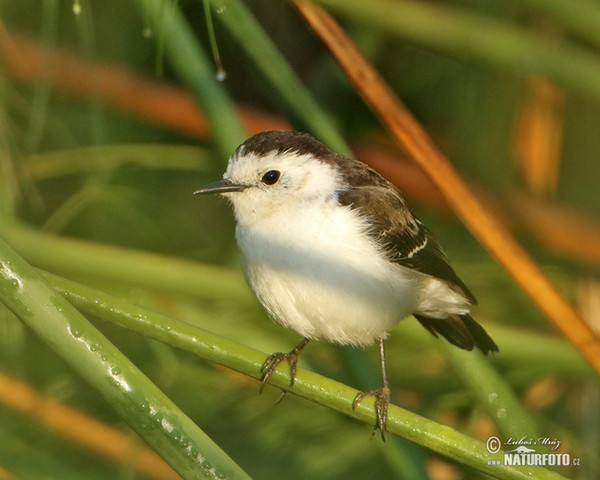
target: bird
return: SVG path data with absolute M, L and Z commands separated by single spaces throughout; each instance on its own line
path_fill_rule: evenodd
M 398 188 L 363 162 L 331 151 L 308 133 L 284 130 L 271 130 L 255 134 L 242 143 L 231 156 L 222 179 L 200 188 L 195 194 L 222 194 L 232 203 L 236 224 L 235 236 L 241 255 L 241 264 L 245 280 L 272 320 L 300 334 L 302 339 L 290 352 L 277 352 L 267 357 L 261 368 L 261 390 L 280 363 L 289 362 L 291 388 L 294 384 L 299 353 L 312 340 L 362 347 L 379 344 L 382 388 L 357 393 L 352 404 L 353 410 L 367 396 L 375 397 L 375 422 L 373 433 L 379 430 L 385 441 L 390 390 L 386 371 L 384 342 L 390 331 L 401 320 L 411 315 L 433 335 L 443 337 L 452 344 L 468 351 L 476 347 L 485 354 L 498 351 L 498 347 L 483 327 L 470 316 L 470 308 L 478 302 L 453 269 L 440 245 L 428 228 L 412 214 Z

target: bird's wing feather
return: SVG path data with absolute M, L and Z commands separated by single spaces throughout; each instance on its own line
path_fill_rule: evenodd
M 390 183 L 386 185 L 371 185 L 353 186 L 338 193 L 338 200 L 341 204 L 357 210 L 368 219 L 371 229 L 370 234 L 378 244 L 382 245 L 389 255 L 390 260 L 400 265 L 440 279 L 448 283 L 461 293 L 472 303 L 477 303 L 474 297 L 449 264 L 446 256 L 437 241 L 429 230 L 417 219 L 411 214 L 398 190 Z

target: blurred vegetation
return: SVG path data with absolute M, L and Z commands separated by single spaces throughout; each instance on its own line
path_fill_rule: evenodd
M 0 478 L 176 478 L 167 470 L 136 466 L 135 453 L 145 448 L 127 422 L 164 457 L 170 455 L 141 433 L 144 414 L 131 414 L 85 355 L 71 348 L 64 329 L 76 322 L 123 357 L 117 364 L 141 382 L 138 392 L 164 405 L 163 419 L 185 422 L 183 412 L 252 478 L 325 479 L 391 478 L 434 479 L 481 478 L 475 459 L 446 452 L 437 429 L 431 442 L 408 423 L 403 438 L 388 434 L 386 444 L 370 436 L 371 426 L 291 394 L 278 406 L 279 388 L 269 387 L 259 397 L 258 382 L 221 365 L 256 376 L 261 356 L 240 345 L 266 353 L 293 348 L 298 336 L 270 322 L 241 279 L 230 208 L 221 198 L 192 198 L 196 187 L 221 176 L 229 154 L 250 133 L 274 127 L 308 130 L 338 151 L 374 148 L 402 157 L 291 4 L 274 0 L 210 0 L 215 37 L 227 79 L 217 81 L 203 2 L 186 0 L 21 1 L 0 3 L 0 235 L 11 247 L 0 246 L 3 255 L 15 250 L 30 264 L 59 276 L 40 276 L 23 263 L 23 281 L 40 294 L 27 298 L 9 286 L 0 288 L 8 308 L 0 308 Z M 564 209 L 591 238 L 598 235 L 600 161 L 599 55 L 600 6 L 592 0 L 396 2 L 400 15 L 392 15 L 391 2 L 324 2 L 460 171 L 510 222 L 534 202 L 552 227 L 545 231 L 527 231 L 535 216 L 518 226 L 521 240 L 563 292 L 600 328 L 597 250 L 577 254 L 548 240 L 563 228 Z M 409 198 L 412 208 L 441 239 L 456 269 L 480 301 L 474 312 L 501 348 L 490 360 L 449 348 L 408 318 L 391 333 L 386 350 L 394 404 L 484 442 L 493 434 L 505 440 L 529 435 L 562 441 L 558 451 L 581 459 L 581 465 L 556 470 L 569 478 L 591 479 L 600 477 L 600 389 L 597 376 L 468 233 L 425 189 Z M 317 343 L 305 348 L 300 366 L 361 390 L 378 386 L 377 349 L 362 351 Z M 81 438 L 89 427 L 79 418 L 46 410 L 57 402 L 122 434 L 123 447 L 111 454 Z M 51 294 L 47 280 L 77 307 L 53 324 L 42 315 L 35 320 L 14 316 L 22 299 L 43 310 L 40 297 Z M 223 357 L 196 349 L 193 335 L 170 319 L 182 321 L 223 338 Z M 181 427 L 191 441 L 210 449 L 199 431 Z M 194 466 L 167 458 L 188 479 Z M 122 445 L 99 431 L 92 435 L 100 443 Z M 141 319 L 157 314 L 157 325 L 142 325 Z M 142 381 L 134 365 L 166 396 Z M 126 79 L 130 90 L 109 87 Z M 192 98 L 200 114 L 185 110 Z M 469 450 L 462 436 L 455 449 Z M 523 195 L 515 214 L 514 193 Z M 498 468 L 500 478 L 514 478 Z

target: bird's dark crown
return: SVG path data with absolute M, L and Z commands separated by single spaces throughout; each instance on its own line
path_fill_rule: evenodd
M 248 139 L 237 149 L 236 154 L 242 149 L 244 154 L 251 153 L 258 155 L 265 155 L 272 152 L 283 153 L 293 152 L 300 155 L 307 154 L 311 154 L 318 158 L 322 158 L 333 154 L 321 143 L 309 134 L 295 131 L 273 130 L 275 131 L 264 131 L 254 135 Z
M 343 155 L 332 152 L 310 134 L 293 131 L 277 130 L 273 131 L 264 131 L 251 137 L 238 148 L 233 156 L 244 155 L 251 153 L 258 155 L 266 155 L 273 152 L 280 154 L 285 153 L 294 153 L 300 155 L 310 154 L 317 159 L 336 168 L 341 175 L 345 184 L 351 187 L 370 186 L 375 186 L 392 188 L 390 183 L 362 162 L 351 159 Z

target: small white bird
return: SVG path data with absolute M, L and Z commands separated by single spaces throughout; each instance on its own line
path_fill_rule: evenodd
M 383 385 L 381 389 L 358 393 L 353 403 L 353 408 L 367 395 L 375 396 L 376 430 L 385 431 L 390 393 L 385 370 L 384 341 L 389 331 L 403 318 L 412 315 L 435 336 L 439 334 L 458 347 L 468 350 L 478 347 L 486 354 L 499 349 L 483 328 L 469 316 L 470 306 L 476 303 L 475 298 L 453 270 L 441 248 L 427 228 L 411 214 L 397 188 L 363 163 L 332 152 L 308 134 L 288 131 L 266 131 L 253 136 L 240 145 L 231 157 L 223 179 L 200 189 L 195 194 L 221 193 L 231 200 L 237 222 L 236 239 L 242 254 L 242 265 L 246 281 L 273 320 L 299 333 L 304 338 L 291 352 L 271 354 L 262 366 L 262 386 L 283 359 L 290 363 L 291 387 L 294 382 L 299 351 L 312 339 L 363 347 L 379 341 Z

